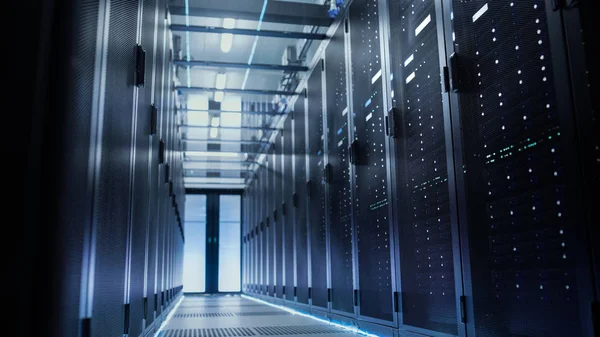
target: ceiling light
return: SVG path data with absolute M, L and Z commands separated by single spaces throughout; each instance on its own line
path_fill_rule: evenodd
M 190 184 L 214 183 L 219 184 L 217 183 L 232 184 L 242 184 L 245 182 L 245 178 L 229 177 L 187 177 L 183 179 L 185 179 L 185 183 L 187 184 L 192 183 Z
M 219 127 L 220 123 L 220 118 L 218 117 L 213 117 L 211 120 L 211 126 L 214 127 Z
M 204 151 L 186 151 L 186 155 L 189 156 L 201 156 L 222 157 L 237 157 L 241 154 L 240 153 L 232 152 L 224 152 Z
M 216 77 L 216 88 L 220 90 L 224 89 L 226 84 L 226 78 L 227 78 L 225 73 L 218 73 Z
M 224 98 L 224 92 L 222 91 L 216 91 L 214 94 L 214 101 L 217 102 L 222 102 Z
M 227 29 L 233 29 L 235 26 L 235 22 L 236 20 L 232 18 L 224 18 L 223 23 L 223 27 Z
M 217 138 L 219 129 L 217 128 L 211 128 L 209 134 L 210 132 L 210 137 L 213 138 Z
M 221 49 L 224 53 L 228 53 L 231 50 L 233 42 L 233 34 L 229 33 L 224 33 L 222 34 L 221 43 Z

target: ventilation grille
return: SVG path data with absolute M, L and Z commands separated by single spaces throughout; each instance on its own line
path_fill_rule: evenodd
M 211 305 L 191 304 L 181 304 L 180 307 L 183 308 L 222 308 L 243 307 L 247 307 L 264 306 L 261 304 L 251 304 L 231 303 L 233 304 L 225 305 Z
M 255 332 L 251 329 L 245 328 L 212 328 L 210 329 L 180 329 L 166 330 L 164 334 L 160 337 L 231 337 L 238 336 L 242 337 L 247 336 L 256 336 Z
M 346 331 L 338 328 L 322 325 L 315 325 L 311 326 L 280 326 L 258 327 L 253 329 L 260 335 L 296 335 L 317 334 L 340 333 L 345 333 Z
M 177 318 L 199 318 L 220 317 L 234 317 L 234 313 L 185 313 L 181 314 L 175 314 L 174 317 Z
M 281 311 L 269 311 L 267 312 L 243 312 L 237 313 L 234 315 L 239 316 L 275 316 L 275 315 L 279 316 L 286 315 L 290 315 L 290 313 L 289 312 Z
M 342 329 L 329 326 L 319 325 L 312 326 L 273 326 L 249 328 L 225 328 L 203 329 L 178 329 L 166 330 L 164 334 L 160 337 L 212 337 L 257 336 L 255 335 L 268 336 L 297 335 L 319 334 L 342 333 L 347 332 Z
M 203 318 L 226 317 L 233 317 L 262 316 L 275 316 L 290 315 L 290 312 L 274 311 L 269 311 L 267 312 L 248 312 L 226 313 L 187 313 L 175 314 L 173 318 L 178 318 L 182 319 L 189 318 Z

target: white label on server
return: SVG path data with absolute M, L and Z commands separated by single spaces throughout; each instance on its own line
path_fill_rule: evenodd
M 370 112 L 366 117 L 366 121 L 369 121 L 373 116 L 372 112 L 371 114 Z
M 472 21 L 475 22 L 486 12 L 487 12 L 488 8 L 488 4 L 487 3 L 479 9 L 472 17 Z
M 405 67 L 409 64 L 414 60 L 414 54 L 412 54 L 405 60 L 404 65 Z
M 341 147 L 343 144 L 343 140 L 340 140 L 338 143 L 338 147 Z
M 382 70 L 380 69 L 372 78 L 372 84 L 373 84 L 380 78 L 382 74 Z
M 424 21 L 420 23 L 415 30 L 415 36 L 419 35 L 419 34 L 431 21 L 431 15 L 429 15 L 423 20 Z
M 413 72 L 406 78 L 406 82 L 407 84 L 414 79 L 416 75 L 415 76 L 415 72 Z

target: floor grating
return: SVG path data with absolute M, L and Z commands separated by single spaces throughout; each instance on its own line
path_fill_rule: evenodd
M 173 320 L 169 321 L 164 330 L 158 337 L 242 337 L 277 336 L 340 337 L 357 336 L 357 334 L 326 323 L 322 323 L 301 315 L 295 315 L 287 311 L 239 297 L 216 297 L 206 298 L 191 296 L 186 296 L 173 316 Z M 216 308 L 208 310 L 201 310 L 205 308 Z

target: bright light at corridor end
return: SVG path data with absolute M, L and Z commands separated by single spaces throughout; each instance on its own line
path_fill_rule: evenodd
M 329 321 L 321 318 L 300 312 L 287 307 L 278 305 L 265 301 L 246 295 L 242 294 L 241 297 L 260 303 L 283 310 L 295 315 L 297 315 L 305 317 L 340 328 L 344 330 L 366 336 L 373 337 L 379 337 L 378 335 L 367 332 L 359 329 L 355 327 L 347 326 Z
M 228 53 L 231 50 L 233 41 L 233 34 L 229 33 L 223 33 L 221 39 L 221 49 L 224 53 Z M 227 29 L 233 29 L 235 26 L 235 19 L 229 18 L 225 18 L 223 22 L 223 27 Z

